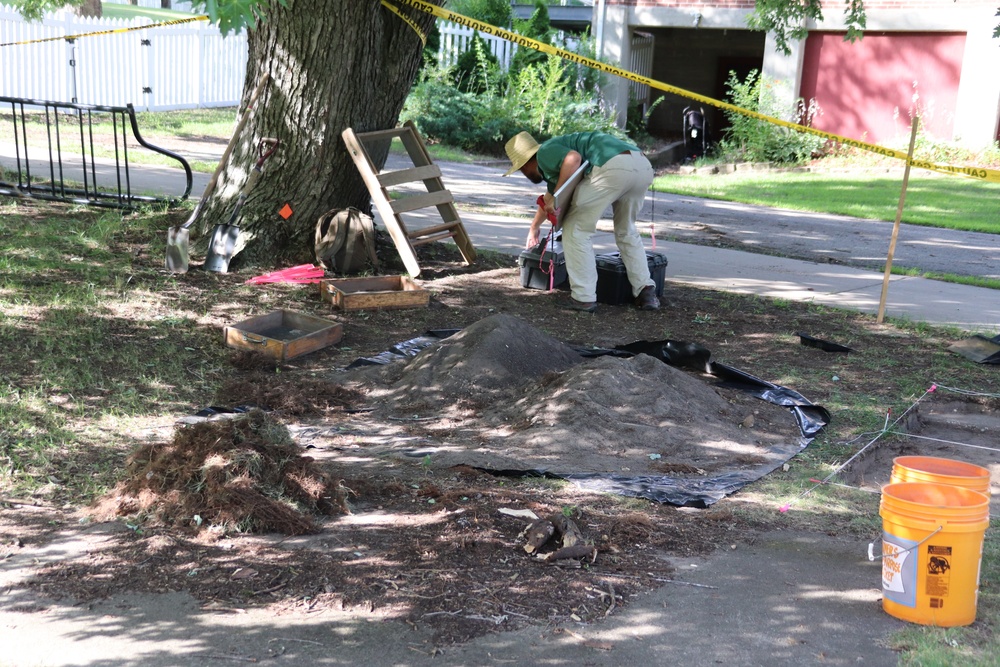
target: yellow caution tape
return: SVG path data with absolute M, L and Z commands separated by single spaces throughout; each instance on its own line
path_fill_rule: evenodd
M 1000 170 L 977 167 L 961 167 L 937 164 L 922 160 L 909 160 L 906 152 L 860 141 L 786 121 L 746 109 L 639 75 L 633 72 L 597 61 L 439 7 L 423 0 L 392 0 L 392 1 L 487 34 L 502 38 L 518 45 L 561 57 L 572 62 L 583 65 L 670 93 L 706 104 L 785 127 L 797 132 L 810 134 L 846 145 L 908 162 L 914 167 L 950 174 L 962 175 L 984 181 L 1000 183 Z
M 399 9 L 385 0 L 381 0 L 381 4 L 399 17 L 412 28 L 420 39 L 423 46 L 426 46 L 427 36 L 421 29 L 414 20 L 402 14 Z
M 128 32 L 132 31 L 143 30 L 159 27 L 186 23 L 196 21 L 207 21 L 211 19 L 206 15 L 201 15 L 194 17 L 175 20 L 132 27 L 84 33 L 78 34 L 16 42 L 6 43 L 0 43 L 0 47 L 15 45 L 21 45 L 63 40 L 68 41 L 72 41 L 84 37 Z

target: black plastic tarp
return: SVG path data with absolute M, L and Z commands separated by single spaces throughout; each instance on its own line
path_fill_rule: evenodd
M 608 355 L 623 357 L 646 354 L 672 366 L 708 374 L 718 380 L 717 384 L 748 392 L 767 402 L 788 408 L 796 421 L 802 436 L 800 442 L 771 448 L 778 457 L 751 469 L 727 472 L 710 477 L 675 477 L 667 475 L 624 475 L 617 473 L 552 473 L 536 469 L 516 470 L 484 470 L 490 473 L 505 476 L 542 476 L 566 479 L 585 489 L 645 499 L 678 506 L 707 507 L 776 469 L 806 446 L 830 420 L 830 414 L 825 408 L 813 404 L 798 392 L 767 381 L 727 365 L 711 361 L 711 350 L 698 344 L 682 341 L 662 340 L 658 341 L 638 341 L 613 348 L 575 347 L 576 351 L 585 357 Z M 349 365 L 347 369 L 365 365 L 390 363 L 410 358 L 429 346 L 460 331 L 456 329 L 428 331 L 425 335 L 399 344 L 375 357 L 360 359 Z

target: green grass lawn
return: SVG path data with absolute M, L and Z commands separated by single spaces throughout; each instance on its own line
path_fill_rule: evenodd
M 745 174 L 717 175 L 668 175 L 657 178 L 653 186 L 656 191 L 796 210 L 846 215 L 860 218 L 891 221 L 895 220 L 903 178 L 885 175 L 873 176 L 860 172 L 854 175 L 813 173 L 767 172 L 754 171 Z M 911 171 L 902 218 L 905 223 L 961 230 L 1000 234 L 1000 185 L 958 176 L 931 175 Z
M 104 3 L 102 11 L 105 18 L 116 18 L 129 20 L 142 17 L 150 18 L 155 21 L 168 21 L 189 18 L 193 18 L 194 14 L 167 9 L 141 7 L 124 4 L 120 4 Z

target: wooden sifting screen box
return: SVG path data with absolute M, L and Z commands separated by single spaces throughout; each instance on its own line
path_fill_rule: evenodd
M 227 346 L 235 348 L 256 351 L 280 361 L 286 361 L 337 343 L 343 338 L 343 325 L 324 319 L 288 310 L 278 310 L 225 327 L 224 333 Z
M 429 293 L 407 276 L 377 276 L 373 277 L 327 279 L 320 282 L 321 297 L 332 304 L 336 308 L 347 311 L 353 310 L 396 309 L 426 307 L 429 303 Z

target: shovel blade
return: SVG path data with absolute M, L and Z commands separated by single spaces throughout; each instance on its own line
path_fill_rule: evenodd
M 168 230 L 165 260 L 165 268 L 170 271 L 176 273 L 184 273 L 188 271 L 189 265 L 189 229 L 185 227 L 180 226 L 173 227 Z
M 213 229 L 204 265 L 204 270 L 221 273 L 227 273 L 236 245 L 240 232 L 240 228 L 234 225 L 220 224 Z

